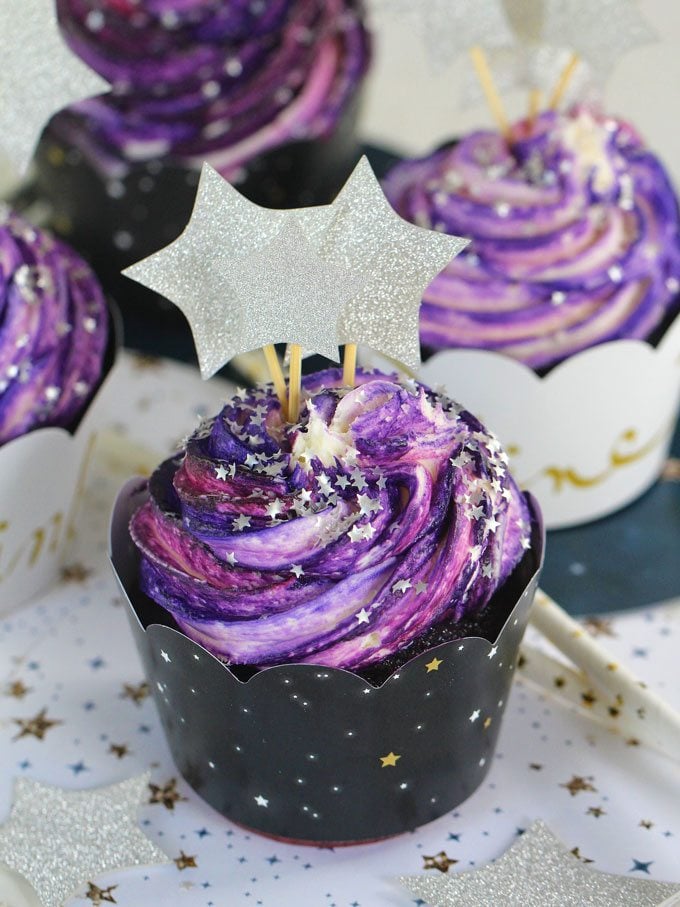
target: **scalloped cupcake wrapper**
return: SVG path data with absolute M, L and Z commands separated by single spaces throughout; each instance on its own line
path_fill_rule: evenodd
M 170 616 L 141 592 L 137 581 L 138 555 L 128 533 L 129 518 L 146 497 L 145 482 L 135 478 L 121 490 L 113 514 L 110 543 L 112 565 L 128 605 L 132 629 L 176 765 L 193 789 L 225 817 L 268 836 L 305 843 L 346 844 L 381 839 L 414 829 L 446 813 L 473 793 L 489 770 L 519 650 L 542 565 L 544 537 L 539 515 L 531 551 L 495 601 L 509 613 L 495 642 L 472 636 L 441 644 L 411 659 L 377 688 L 352 671 L 301 664 L 283 665 L 260 671 L 246 680 L 176 629 Z
M 0 446 L 0 614 L 6 613 L 40 594 L 58 579 L 83 493 L 97 428 L 97 413 L 102 398 L 111 384 L 118 352 L 122 345 L 121 321 L 116 305 L 109 300 L 110 334 L 102 381 L 72 433 L 63 428 L 51 427 L 39 428 Z

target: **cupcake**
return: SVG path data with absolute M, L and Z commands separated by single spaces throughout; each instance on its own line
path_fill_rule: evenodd
M 0 445 L 43 426 L 59 426 L 69 429 L 75 428 L 102 377 L 109 332 L 108 310 L 102 289 L 90 267 L 67 245 L 30 224 L 17 214 L 8 212 L 0 226 L 0 254 L 3 287 L 1 307 L 0 356 Z
M 384 190 L 398 213 L 417 224 L 472 237 L 471 245 L 427 287 L 421 312 L 421 341 L 425 357 L 432 356 L 423 373 L 427 380 L 450 381 L 465 404 L 481 411 L 507 447 L 532 459 L 526 465 L 513 463 L 517 476 L 540 498 L 548 525 L 565 525 L 608 513 L 637 496 L 657 476 L 677 406 L 678 375 L 671 365 L 677 343 L 673 326 L 680 308 L 680 219 L 676 197 L 665 169 L 629 124 L 576 108 L 567 113 L 548 112 L 514 125 L 509 142 L 493 131 L 475 132 L 425 158 L 401 162 L 385 177 Z M 489 356 L 459 354 L 473 349 L 508 357 L 540 376 L 550 372 L 540 389 L 525 372 L 502 362 L 492 366 L 498 380 L 489 384 Z M 631 354 L 641 358 L 640 386 L 629 388 Z M 577 436 L 583 452 L 570 462 L 565 433 Z M 625 408 L 612 395 L 629 393 L 635 403 Z M 456 382 L 465 371 L 472 396 Z M 663 396 L 663 412 L 648 399 Z M 622 459 L 633 468 L 619 472 Z M 528 410 L 534 404 L 541 412 L 534 417 Z M 489 393 L 480 388 L 483 375 Z
M 38 152 L 37 194 L 53 206 L 52 223 L 95 263 L 108 280 L 125 267 L 175 238 L 188 219 L 202 162 L 207 161 L 254 201 L 274 208 L 328 202 L 357 159 L 354 129 L 359 91 L 368 66 L 369 44 L 359 0 L 279 0 L 258 4 L 243 0 L 173 0 L 159 5 L 105 0 L 58 0 L 64 34 L 76 54 L 113 84 L 113 93 L 69 107 L 52 121 Z
M 113 341 L 107 304 L 102 290 L 90 267 L 68 246 L 11 212 L 5 212 L 0 227 L 0 254 L 2 287 L 0 345 L 0 528 L 3 558 L 0 585 L 3 612 L 37 593 L 55 578 L 66 540 L 73 495 L 79 480 L 89 433 L 82 420 L 113 359 Z
M 374 839 L 413 828 L 447 811 L 475 790 L 487 770 L 541 561 L 542 533 L 534 503 L 517 489 L 498 441 L 465 409 L 414 381 L 399 383 L 395 377 L 360 371 L 355 388 L 342 387 L 342 370 L 330 369 L 303 378 L 303 407 L 298 424 L 286 424 L 270 384 L 240 393 L 187 440 L 184 451 L 161 465 L 147 484 L 132 483 L 121 493 L 112 527 L 112 562 L 130 603 L 133 626 L 177 765 L 197 791 L 227 816 L 263 832 L 293 840 L 343 842 Z

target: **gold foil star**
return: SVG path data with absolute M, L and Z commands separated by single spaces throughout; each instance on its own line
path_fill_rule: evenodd
M 19 699 L 21 699 L 31 691 L 31 688 L 27 687 L 21 680 L 17 680 L 8 684 L 6 691 L 6 695 Z
M 183 870 L 189 868 L 197 868 L 196 857 L 187 855 L 182 851 L 180 851 L 180 856 L 174 859 L 174 862 L 178 870 Z
M 85 895 L 85 898 L 91 901 L 97 907 L 105 902 L 116 904 L 117 902 L 113 896 L 112 892 L 118 887 L 116 884 L 105 889 L 100 888 L 91 882 L 88 882 L 88 889 Z
M 432 856 L 423 856 L 423 869 L 434 869 L 438 870 L 442 873 L 447 873 L 450 866 L 455 865 L 458 861 L 452 858 L 449 858 L 445 851 L 441 851 L 437 854 Z
M 21 728 L 19 732 L 13 739 L 17 740 L 28 736 L 32 736 L 39 740 L 43 740 L 47 731 L 54 727 L 63 723 L 61 720 L 51 720 L 47 718 L 47 709 L 43 708 L 34 718 L 28 719 L 13 719 L 15 724 L 18 724 Z
M 136 685 L 127 683 L 123 684 L 123 691 L 121 694 L 121 699 L 129 699 L 137 705 L 141 704 L 149 695 L 149 687 L 147 682 L 142 682 Z
M 572 796 L 576 796 L 580 792 L 597 792 L 596 788 L 590 783 L 592 779 L 574 775 L 569 782 L 560 785 L 568 790 Z
M 657 907 L 679 892 L 680 886 L 604 873 L 587 868 L 567 850 L 542 822 L 536 822 L 496 861 L 477 870 L 447 875 L 439 874 L 404 877 L 400 880 L 410 891 L 433 907 L 456 907 L 460 905 L 502 905 L 506 907 L 581 907 L 585 902 L 605 907 L 619 907 L 625 903 L 639 907 Z
M 148 785 L 151 795 L 148 801 L 151 804 L 161 804 L 170 811 L 173 811 L 176 803 L 186 799 L 176 790 L 177 780 L 174 777 L 163 786 L 159 786 L 152 783 Z
M 365 156 L 360 161 L 333 204 L 336 216 L 321 238 L 321 255 L 341 261 L 351 272 L 364 275 L 365 284 L 347 305 L 339 322 L 340 342 L 365 345 L 399 361 L 414 370 L 420 366 L 419 313 L 423 292 L 436 275 L 469 243 L 467 239 L 418 227 L 402 219 L 389 204 Z
M 21 175 L 26 171 L 43 129 L 53 114 L 70 104 L 86 97 L 107 92 L 110 86 L 70 50 L 63 38 L 58 24 L 55 0 L 21 0 L 20 4 L 2 0 L 0 4 L 0 33 L 2 37 L 3 58 L 0 73 L 0 144 Z
M 391 751 L 390 753 L 383 757 L 379 757 L 381 762 L 381 767 L 396 767 L 396 763 L 402 756 Z
M 144 835 L 137 825 L 136 816 L 149 777 L 142 775 L 111 786 L 89 790 L 67 791 L 22 778 L 15 781 L 14 802 L 8 822 L 0 828 L 0 851 L 2 863 L 25 878 L 34 888 L 44 907 L 58 907 L 88 879 L 108 871 L 142 865 L 165 864 L 169 862 L 164 853 Z M 105 894 L 113 889 L 98 890 Z

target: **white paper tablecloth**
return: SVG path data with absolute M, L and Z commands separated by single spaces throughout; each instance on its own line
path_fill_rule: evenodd
M 511 694 L 492 770 L 480 789 L 454 812 L 415 832 L 384 843 L 332 850 L 285 845 L 242 831 L 206 806 L 178 776 L 170 758 L 152 699 L 144 694 L 142 673 L 118 591 L 106 561 L 106 528 L 111 498 L 124 476 L 101 460 L 94 468 L 70 572 L 51 593 L 0 622 L 0 822 L 9 814 L 13 777 L 24 776 L 74 789 L 109 784 L 150 768 L 153 782 L 184 798 L 173 803 L 144 805 L 139 816 L 143 828 L 173 860 L 168 866 L 111 873 L 90 881 L 121 907 L 164 904 L 194 907 L 404 907 L 421 903 L 393 881 L 396 875 L 423 872 L 427 858 L 443 854 L 451 873 L 480 866 L 501 854 L 534 819 L 543 818 L 569 848 L 576 847 L 595 869 L 680 883 L 680 766 L 608 733 L 517 680 Z M 102 426 L 163 453 L 195 424 L 196 416 L 215 411 L 230 388 L 219 382 L 201 383 L 196 372 L 184 366 L 125 356 L 100 412 Z M 680 604 L 614 616 L 605 626 L 607 646 L 680 709 L 677 653 L 680 642 Z M 20 732 L 43 709 L 49 725 L 42 738 Z M 85 885 L 71 903 L 93 904 Z

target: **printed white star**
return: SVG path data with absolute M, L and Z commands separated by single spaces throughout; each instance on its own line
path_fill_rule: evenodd
M 487 656 L 489 659 L 493 659 L 497 653 L 498 649 L 496 646 L 493 646 Z
M 265 808 L 267 808 L 270 801 L 260 794 L 254 797 L 254 799 L 258 806 Z
M 162 648 L 160 653 L 163 660 L 167 663 L 171 662 L 171 659 L 167 652 L 166 653 Z
M 233 524 L 236 529 L 240 531 L 251 526 L 251 519 L 248 515 L 241 514 L 235 519 Z
M 369 624 L 370 618 L 368 611 L 363 607 L 360 612 L 358 612 L 355 616 L 359 624 L 363 624 L 364 623 Z
M 475 709 L 469 717 L 469 721 L 473 723 L 478 719 L 480 715 L 480 711 L 479 709 Z

